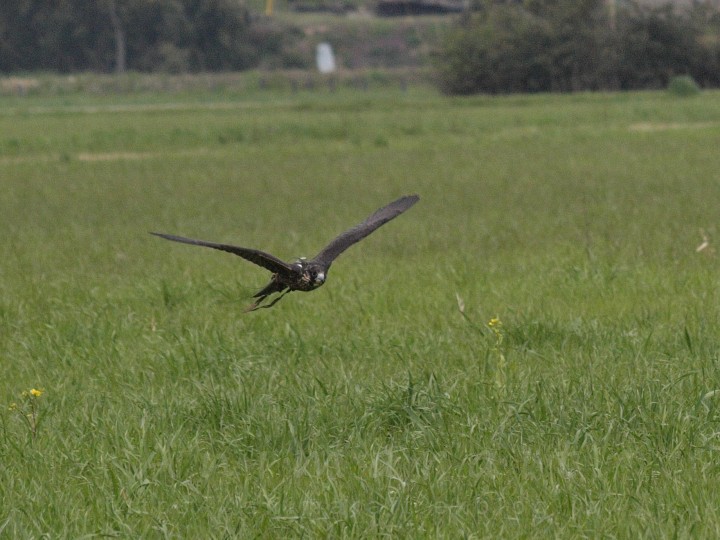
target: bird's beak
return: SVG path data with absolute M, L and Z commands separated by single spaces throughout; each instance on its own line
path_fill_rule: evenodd
M 316 281 L 321 284 L 323 284 L 326 278 L 325 273 L 321 272 L 317 274 Z

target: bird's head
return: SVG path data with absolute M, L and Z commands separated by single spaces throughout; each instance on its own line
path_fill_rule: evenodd
M 312 262 L 301 256 L 293 265 L 301 275 L 301 278 L 306 284 L 309 289 L 314 289 L 320 287 L 325 282 L 326 276 L 326 269 L 321 265 Z

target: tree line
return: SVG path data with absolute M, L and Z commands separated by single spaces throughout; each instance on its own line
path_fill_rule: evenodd
M 653 8 L 628 0 L 473 0 L 469 9 L 456 19 L 435 53 L 434 80 L 445 93 L 456 94 L 636 89 L 665 87 L 673 77 L 687 75 L 703 87 L 720 87 L 720 11 L 708 2 L 695 2 L 688 9 Z M 14 0 L 0 2 L 0 73 L 40 70 L 64 73 L 84 71 L 106 72 L 141 71 L 189 72 L 246 70 L 260 65 L 276 67 L 311 67 L 312 60 L 295 46 L 301 30 L 263 18 L 253 17 L 241 0 Z
M 179 72 L 241 70 L 256 66 L 263 55 L 277 53 L 283 46 L 284 35 L 281 29 L 269 24 L 254 24 L 246 7 L 237 0 L 9 0 L 0 2 L 0 72 L 43 70 L 59 72 L 93 71 L 106 72 L 131 70 Z
M 436 57 L 439 86 L 447 93 L 454 94 L 643 89 L 666 87 L 674 76 L 689 76 L 702 87 L 720 87 L 720 12 L 708 3 L 697 3 L 686 9 L 674 9 L 670 6 L 650 7 L 632 2 L 609 2 L 605 0 L 529 0 L 517 2 L 476 1 L 473 9 L 464 15 L 449 33 Z

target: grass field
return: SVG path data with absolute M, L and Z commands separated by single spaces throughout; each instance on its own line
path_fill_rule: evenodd
M 447 99 L 414 88 L 408 91 L 277 94 L 273 99 L 239 96 L 123 97 L 0 98 L 0 363 L 0 537 L 247 538 L 475 538 L 524 537 L 708 538 L 720 536 L 720 319 L 717 242 L 720 237 L 720 93 L 679 100 L 663 93 Z M 153 230 L 257 247 L 287 259 L 315 253 L 325 242 L 395 197 L 420 193 L 419 204 L 335 261 L 325 286 L 311 293 L 292 293 L 272 309 L 243 314 L 251 294 L 266 283 L 268 273 L 231 255 L 163 241 L 146 234 Z

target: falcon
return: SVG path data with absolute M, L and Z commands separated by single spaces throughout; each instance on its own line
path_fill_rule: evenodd
M 420 199 L 416 194 L 402 197 L 379 209 L 361 223 L 347 230 L 335 238 L 313 258 L 309 260 L 303 257 L 290 264 L 268 253 L 254 249 L 225 244 L 192 239 L 174 235 L 152 232 L 150 234 L 169 240 L 197 246 L 203 246 L 231 253 L 268 270 L 273 273 L 270 282 L 253 296 L 256 300 L 244 311 L 253 311 L 260 308 L 270 308 L 291 291 L 310 291 L 316 289 L 325 283 L 329 269 L 336 258 L 347 249 L 369 235 L 383 225 L 412 207 Z M 263 305 L 264 301 L 275 292 L 281 294 L 269 303 Z

